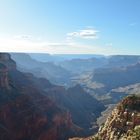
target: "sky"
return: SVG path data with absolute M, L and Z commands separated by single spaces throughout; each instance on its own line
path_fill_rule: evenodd
M 0 0 L 0 52 L 36 52 L 40 53 L 61 54 L 102 54 L 107 55 L 120 54 L 124 54 L 139 55 L 140 53 L 140 0 Z

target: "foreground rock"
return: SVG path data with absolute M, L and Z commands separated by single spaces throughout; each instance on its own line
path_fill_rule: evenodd
M 69 139 L 72 140 L 139 140 L 140 136 L 140 97 L 135 95 L 131 95 L 131 96 L 126 97 L 122 102 L 118 104 L 107 119 L 105 123 L 100 127 L 98 133 L 95 135 L 91 137 L 87 138 L 79 138 Z

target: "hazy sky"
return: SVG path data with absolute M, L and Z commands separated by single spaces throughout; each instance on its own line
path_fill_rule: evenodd
M 36 52 L 59 53 L 77 53 L 110 54 L 140 54 L 140 0 L 0 0 L 0 51 L 12 51 L 17 52 L 21 51 L 28 52 Z

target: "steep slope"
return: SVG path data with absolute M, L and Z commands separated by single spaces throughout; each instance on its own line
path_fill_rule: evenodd
M 64 87 L 60 86 L 52 85 L 50 82 L 43 78 L 36 78 L 34 77 L 30 74 L 26 74 L 28 77 L 35 85 L 37 87 L 44 92 L 44 95 L 49 96 L 55 103 L 71 113 L 71 115 L 73 122 L 81 128 L 82 128 L 83 132 L 82 130 L 83 135 L 87 135 L 92 133 L 92 132 L 97 130 L 97 126 L 96 122 L 95 124 L 97 118 L 100 114 L 105 108 L 103 104 L 102 104 L 98 101 L 92 97 L 81 88 L 83 87 L 74 86 L 76 87 L 71 88 L 66 90 Z M 59 75 L 53 72 L 54 71 L 57 69 L 54 67 L 52 67 L 53 71 L 49 68 L 46 67 L 49 65 L 44 65 L 47 63 L 42 63 L 38 62 L 38 63 L 30 58 L 28 55 L 24 54 L 15 54 L 14 58 L 18 56 L 19 59 L 16 58 L 17 63 L 18 62 L 20 61 L 20 64 L 27 65 L 31 65 L 31 67 L 34 66 L 36 70 L 36 66 L 51 70 L 50 71 L 51 74 L 52 72 L 54 77 L 61 75 L 62 75 L 63 71 L 59 71 Z M 90 106 L 95 106 L 95 104 L 98 105 L 98 109 L 92 107 Z M 92 128 L 92 126 L 96 127 L 96 128 Z M 22 60 L 24 61 L 21 62 L 21 59 Z M 30 62 L 29 63 L 29 64 L 26 63 Z M 39 65 L 36 64 L 40 63 L 39 64 Z M 63 77 L 65 75 L 64 73 Z M 47 85 L 45 84 L 46 82 L 47 84 Z M 78 118 L 80 117 L 81 119 Z M 25 59 L 24 57 L 25 55 Z
M 70 113 L 63 109 L 59 107 L 51 100 L 46 96 L 42 94 L 44 94 L 43 90 L 39 89 L 36 85 L 38 83 L 34 83 L 35 79 L 31 80 L 31 76 L 25 74 L 17 71 L 15 62 L 11 59 L 9 54 L 4 53 L 0 53 L 0 77 L 1 81 L 0 86 L 1 84 L 0 91 L 0 139 L 3 140 L 11 140 L 9 139 L 16 140 L 47 140 L 65 140 L 72 135 L 76 135 L 79 131 L 78 127 L 73 124 Z M 49 89 L 51 85 L 46 79 L 46 84 L 41 86 L 47 86 Z
M 135 131 L 139 131 L 140 121 L 140 97 L 135 95 L 130 95 L 132 96 L 129 96 L 123 100 L 122 101 L 122 102 L 118 104 L 116 108 L 113 110 L 111 114 L 108 118 L 104 125 L 100 128 L 98 133 L 97 136 L 100 139 L 105 139 L 112 140 L 110 139 L 122 140 L 135 139 L 137 140 L 137 137 L 139 140 L 139 135 L 140 133 L 136 134 L 138 133 Z
M 85 62 L 87 61 L 87 67 L 84 69 L 89 68 L 89 71 L 83 73 L 78 75 L 73 76 L 71 79 L 73 85 L 76 84 L 80 84 L 86 91 L 87 92 L 97 99 L 101 101 L 105 104 L 116 103 L 120 101 L 123 97 L 127 96 L 127 93 L 115 92 L 112 90 L 116 89 L 128 87 L 132 85 L 138 84 L 140 82 L 139 78 L 140 79 L 139 75 L 140 65 L 139 60 L 140 62 L 140 56 L 126 55 L 113 55 L 115 56 L 111 56 L 105 57 L 106 64 L 102 65 L 103 64 L 99 62 L 98 65 L 102 66 L 100 68 L 92 69 L 88 65 L 88 61 L 89 59 L 83 61 Z M 94 63 L 96 64 L 96 61 L 93 61 L 91 66 L 95 64 Z
M 77 85 L 75 86 L 70 88 L 66 90 L 65 89 L 61 87 L 57 87 L 53 88 L 47 92 L 47 96 L 48 96 L 63 108 L 68 109 L 71 114 L 72 119 L 74 123 L 75 124 L 81 128 L 82 128 L 82 132 L 81 136 L 85 136 L 93 134 L 92 133 L 97 131 L 98 127 L 96 123 L 97 118 L 99 117 L 101 113 L 105 108 L 103 104 L 102 104 L 86 92 L 85 92 L 81 86 Z
M 94 125 L 94 123 L 96 120 L 100 115 L 100 113 L 106 108 L 101 103 L 86 92 L 85 92 L 81 86 L 77 85 L 75 87 L 71 88 L 68 89 L 68 97 L 71 101 L 71 103 L 76 103 L 74 104 L 73 105 L 71 109 L 70 107 L 71 112 L 73 115 L 74 116 L 73 121 L 78 124 L 84 128 L 88 128 L 88 129 L 92 130 L 91 128 L 97 125 L 96 122 Z M 93 129 L 94 131 L 94 128 Z
M 11 53 L 12 58 L 16 61 L 18 69 L 23 72 L 29 72 L 34 74 L 34 75 L 38 77 L 42 77 L 46 78 L 52 82 L 52 83 L 59 84 L 63 84 L 68 82 L 69 80 L 70 82 L 71 73 L 65 69 L 60 66 L 55 65 L 53 62 L 40 62 L 32 58 L 27 54 L 23 53 Z
M 75 81 L 79 82 L 77 83 L 81 82 L 81 84 L 87 92 L 88 92 L 93 96 L 102 101 L 108 103 L 115 103 L 117 102 L 127 95 L 127 93 L 115 92 L 115 89 L 117 92 L 117 89 L 121 88 L 130 87 L 128 86 L 133 87 L 130 85 L 135 85 L 139 83 L 140 83 L 140 77 L 139 73 L 140 69 L 140 63 L 137 63 L 126 67 L 116 68 L 102 68 L 94 70 L 94 72 L 90 73 L 89 73 L 82 78 L 80 79 L 77 78 Z
M 109 116 L 106 121 L 99 129 L 98 133 L 95 135 L 91 137 L 85 138 L 74 138 L 69 140 L 139 140 L 140 138 L 140 96 L 138 95 L 131 95 L 122 100 L 115 108 Z

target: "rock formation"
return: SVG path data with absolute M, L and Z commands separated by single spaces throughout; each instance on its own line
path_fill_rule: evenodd
M 9 83 L 8 74 L 8 70 L 6 66 L 4 64 L 0 63 L 0 88 L 4 88 L 9 89 L 10 88 Z
M 0 63 L 1 63 L 7 66 L 8 69 L 11 70 L 16 69 L 16 65 L 15 61 L 12 60 L 10 54 L 6 53 L 0 53 Z
M 16 63 L 13 61 L 8 53 L 0 53 L 0 88 L 3 88 L 10 89 L 9 79 L 8 75 L 8 71 L 10 71 L 16 69 Z
M 135 95 L 131 95 L 122 100 L 123 101 L 119 103 L 109 116 L 106 121 L 99 129 L 98 133 L 95 135 L 88 138 L 74 138 L 69 140 L 139 140 L 140 136 L 140 97 Z
M 52 85 L 46 80 L 43 81 L 44 84 L 41 84 L 39 79 L 36 78 L 32 75 L 27 74 L 20 72 L 16 69 L 16 63 L 11 59 L 9 54 L 4 53 L 0 53 L 0 140 L 67 140 L 69 137 L 74 136 L 80 131 L 78 127 L 73 124 L 70 113 L 58 106 L 58 105 L 45 95 L 44 91 L 39 88 L 39 83 L 43 86 L 47 85 L 47 88 Z

